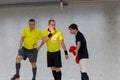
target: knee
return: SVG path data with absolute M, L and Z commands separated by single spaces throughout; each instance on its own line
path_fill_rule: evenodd
M 51 70 L 54 71 L 58 72 L 61 71 L 61 68 L 51 67 Z
M 55 67 L 51 67 L 52 72 L 53 71 L 56 71 L 56 68 Z
M 22 57 L 21 56 L 17 56 L 16 59 L 16 63 L 20 63 L 22 59 Z
M 56 68 L 56 72 L 60 72 L 62 70 L 60 68 Z
M 35 62 L 31 62 L 32 68 L 36 68 L 37 66 Z

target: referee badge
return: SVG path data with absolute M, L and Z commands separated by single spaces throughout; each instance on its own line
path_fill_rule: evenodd
M 55 40 L 58 38 L 54 37 L 52 39 L 53 41 L 57 41 Z

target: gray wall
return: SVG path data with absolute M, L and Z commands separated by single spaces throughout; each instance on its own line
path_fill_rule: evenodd
M 7 8 L 0 8 L 0 55 L 1 53 L 0 60 L 0 80 L 8 80 L 15 72 L 15 58 L 17 54 L 18 45 L 22 30 L 27 26 L 28 26 L 28 23 L 27 23 L 30 18 L 35 18 L 37 27 L 42 31 L 42 30 L 46 29 L 48 25 L 47 24 L 48 20 L 52 18 L 56 20 L 57 24 L 57 26 L 56 27 L 62 31 L 65 38 L 65 42 L 68 49 L 70 45 L 75 45 L 74 41 L 74 37 L 69 34 L 68 26 L 72 23 L 76 23 L 79 27 L 79 29 L 85 36 L 88 44 L 88 48 L 90 57 L 89 70 L 90 80 L 120 80 L 119 76 L 120 72 L 119 68 L 120 62 L 120 49 L 119 51 L 120 39 L 119 35 L 120 33 L 120 8 L 119 10 L 120 4 L 118 3 L 83 3 L 79 4 L 73 4 L 66 7 L 62 10 L 57 6 L 58 7 L 52 6 L 37 7 Z M 79 69 L 77 64 L 75 64 L 73 55 L 69 53 L 70 57 L 68 61 L 65 60 L 63 50 L 62 51 L 62 55 L 63 69 L 62 67 L 63 73 L 63 80 L 80 80 L 80 74 Z M 42 80 L 46 80 L 50 79 L 53 80 L 52 75 L 50 69 L 46 67 L 46 48 L 44 45 L 40 51 L 39 50 L 38 63 L 38 71 L 37 78 Z M 31 79 L 32 76 L 31 67 L 28 61 L 29 60 L 25 61 L 22 61 L 21 75 L 21 79 L 24 80 Z

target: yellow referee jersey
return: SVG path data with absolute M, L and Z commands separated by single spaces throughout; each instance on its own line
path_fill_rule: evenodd
M 38 28 L 36 28 L 31 31 L 29 27 L 27 27 L 27 29 L 26 27 L 22 33 L 22 37 L 26 38 L 25 39 L 24 42 L 24 46 L 25 48 L 30 49 L 37 48 L 38 39 L 39 40 L 43 39 L 42 38 L 42 34 Z
M 55 52 L 60 50 L 61 46 L 60 48 L 60 41 L 64 39 L 61 31 L 60 30 L 56 30 L 55 34 L 53 34 L 51 38 L 46 42 L 47 50 L 47 51 L 51 52 Z M 45 30 L 42 32 L 42 36 L 45 37 L 47 37 L 50 32 L 47 30 L 49 29 Z

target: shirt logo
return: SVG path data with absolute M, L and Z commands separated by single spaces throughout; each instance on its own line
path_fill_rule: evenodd
M 52 39 L 53 41 L 57 41 L 55 40 L 58 38 L 54 37 Z

